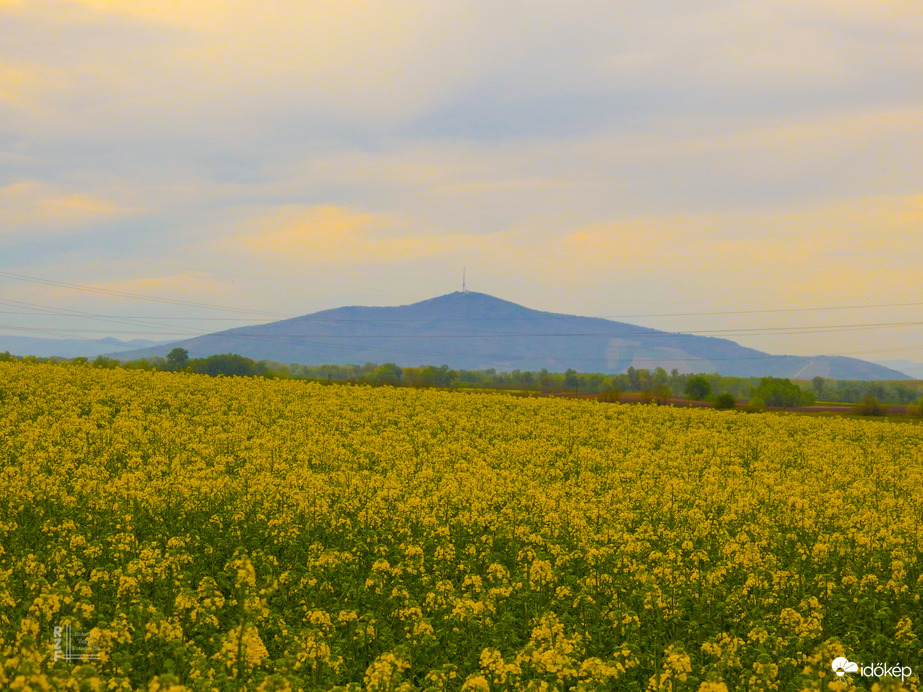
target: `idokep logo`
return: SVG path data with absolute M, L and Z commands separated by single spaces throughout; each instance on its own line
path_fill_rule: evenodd
M 858 664 L 849 661 L 844 657 L 837 657 L 832 663 L 832 668 L 838 677 L 842 677 L 846 672 L 853 673 L 858 672 L 859 668 Z
M 859 673 L 862 677 L 873 678 L 882 678 L 886 677 L 899 678 L 903 681 L 912 675 L 912 669 L 908 666 L 892 666 L 886 663 L 878 663 L 874 665 L 862 666 L 856 663 L 850 661 L 844 657 L 837 657 L 832 663 L 832 669 L 838 677 L 842 677 L 847 673 Z

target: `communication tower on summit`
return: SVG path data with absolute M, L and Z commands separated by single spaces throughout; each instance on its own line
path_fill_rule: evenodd
M 466 284 L 466 268 L 463 267 L 463 275 L 462 288 L 462 292 L 463 294 L 467 293 Z

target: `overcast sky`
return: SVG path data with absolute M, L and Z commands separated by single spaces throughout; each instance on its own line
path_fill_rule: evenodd
M 181 336 L 346 305 L 400 305 L 459 290 L 465 266 L 469 288 L 543 310 L 614 318 L 670 331 L 705 330 L 769 352 L 923 360 L 923 10 L 918 0 L 749 0 L 717 1 L 533 0 L 393 1 L 0 0 L 0 332 L 32 336 L 132 337 Z

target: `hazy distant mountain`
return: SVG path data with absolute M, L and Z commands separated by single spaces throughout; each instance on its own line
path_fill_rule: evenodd
M 923 379 L 923 363 L 907 360 L 876 360 L 875 363 L 900 371 L 915 379 Z
M 142 348 L 154 346 L 168 342 L 143 339 L 121 340 L 111 337 L 95 340 L 40 338 L 0 335 L 0 352 L 8 351 L 14 355 L 20 356 L 55 357 L 71 358 L 80 357 L 94 357 L 112 352 L 116 350 L 124 350 L 128 348 Z
M 903 373 L 855 358 L 820 356 L 773 356 L 723 339 L 665 332 L 615 321 L 537 311 L 481 293 L 457 292 L 401 307 L 343 307 L 258 326 L 241 327 L 155 347 L 112 354 L 123 359 L 162 356 L 178 345 L 188 350 L 192 358 L 222 353 L 237 353 L 254 359 L 306 364 L 395 363 L 402 366 L 429 364 L 471 369 L 562 371 L 570 367 L 583 372 L 619 373 L 629 367 L 677 369 L 681 372 L 720 372 L 727 375 L 812 378 L 817 375 L 838 379 L 909 379 Z

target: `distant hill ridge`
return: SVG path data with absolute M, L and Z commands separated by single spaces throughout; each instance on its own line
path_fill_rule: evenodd
M 766 376 L 810 378 L 818 375 L 836 379 L 910 379 L 899 371 L 855 358 L 832 356 L 775 356 L 724 339 L 668 332 L 611 320 L 539 311 L 482 293 L 461 291 L 407 305 L 394 307 L 346 306 L 270 323 L 230 329 L 169 344 L 108 354 L 124 360 L 166 355 L 174 347 L 186 348 L 192 358 L 224 353 L 237 353 L 254 359 L 311 365 L 395 362 L 402 367 L 444 363 L 455 369 L 538 370 L 561 371 L 571 368 L 584 372 L 618 373 L 632 367 L 652 369 L 658 366 L 683 372 L 717 372 L 731 376 Z
M 56 357 L 69 358 L 86 357 L 90 358 L 110 352 L 114 349 L 141 348 L 153 346 L 168 342 L 143 339 L 121 340 L 111 337 L 100 339 L 69 339 L 14 336 L 0 334 L 0 352 L 8 351 L 15 355 L 29 355 L 39 357 Z

